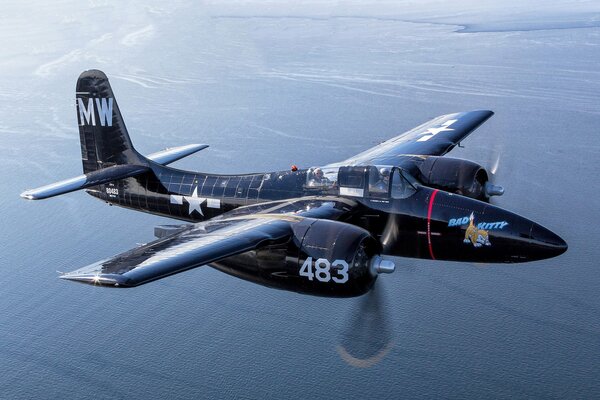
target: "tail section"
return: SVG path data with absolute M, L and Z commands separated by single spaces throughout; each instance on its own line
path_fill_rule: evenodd
M 21 197 L 32 200 L 43 199 L 71 192 L 121 180 L 148 173 L 154 173 L 158 165 L 166 165 L 208 147 L 207 145 L 195 144 L 171 148 L 144 157 L 134 149 L 107 77 L 101 70 L 90 70 L 82 73 L 79 77 L 76 88 L 76 105 L 81 145 L 82 158 L 84 174 L 45 186 L 23 192 Z
M 116 165 L 129 164 L 145 165 L 145 159 L 134 149 L 108 79 L 102 71 L 96 70 L 90 70 L 82 73 L 77 81 L 76 92 L 76 103 L 84 173 L 87 173 Z

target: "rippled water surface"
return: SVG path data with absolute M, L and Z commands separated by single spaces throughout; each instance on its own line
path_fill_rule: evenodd
M 600 396 L 600 276 L 598 272 L 600 211 L 598 165 L 600 158 L 600 30 L 594 3 L 563 4 L 566 11 L 549 7 L 547 16 L 517 3 L 521 19 L 493 18 L 495 12 L 438 10 L 435 2 L 424 3 L 423 10 L 413 4 L 313 8 L 194 5 L 183 2 L 128 6 L 95 1 L 30 5 L 7 1 L 0 16 L 0 161 L 1 179 L 0 326 L 0 398 L 478 398 L 591 398 Z M 324 299 L 263 288 L 203 267 L 131 290 L 111 290 L 59 281 L 56 271 L 70 271 L 152 239 L 153 226 L 174 221 L 108 206 L 80 192 L 36 203 L 19 199 L 20 191 L 82 173 L 74 101 L 76 76 L 90 67 L 102 69 L 109 76 L 134 144 L 143 154 L 186 143 L 208 143 L 212 147 L 176 164 L 183 168 L 227 173 L 285 169 L 294 164 L 305 167 L 341 160 L 440 114 L 482 108 L 494 110 L 497 114 L 451 154 L 493 167 L 507 194 L 495 202 L 557 231 L 570 245 L 569 252 L 556 259 L 520 265 L 482 265 L 399 259 L 396 273 L 380 278 L 375 291 L 358 299 Z

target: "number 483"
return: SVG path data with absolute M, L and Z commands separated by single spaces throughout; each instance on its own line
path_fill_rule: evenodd
M 314 273 L 313 270 L 313 257 L 308 257 L 299 270 L 299 275 L 306 277 L 311 281 L 315 278 L 321 282 L 328 282 L 332 280 L 333 282 L 342 284 L 348 281 L 348 264 L 346 261 L 337 259 L 330 263 L 330 261 L 324 258 L 320 258 L 314 261 Z

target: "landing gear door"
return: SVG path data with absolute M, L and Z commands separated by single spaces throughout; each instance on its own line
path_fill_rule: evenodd
M 340 167 L 338 174 L 339 194 L 343 196 L 364 197 L 368 182 L 368 167 L 362 166 L 347 166 L 345 167 Z

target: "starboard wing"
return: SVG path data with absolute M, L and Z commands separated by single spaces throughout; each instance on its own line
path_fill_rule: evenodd
M 399 157 L 405 155 L 433 155 L 440 156 L 446 154 L 484 122 L 493 115 L 493 111 L 485 110 L 471 111 L 444 115 L 433 119 L 415 128 L 382 143 L 368 150 L 341 162 L 333 164 L 331 166 L 354 165 L 396 165 Z

